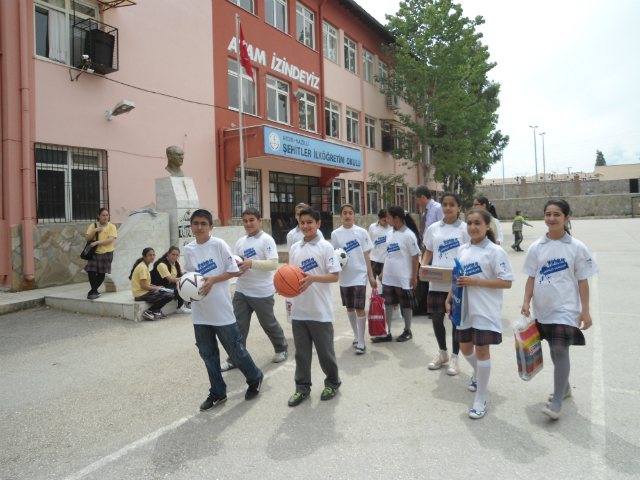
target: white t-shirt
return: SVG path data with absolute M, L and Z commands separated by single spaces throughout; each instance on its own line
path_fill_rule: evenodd
M 232 256 L 232 251 L 224 240 L 211 236 L 205 244 L 198 244 L 195 240 L 184 246 L 184 270 L 188 272 L 197 272 L 206 277 L 214 277 L 227 273 L 236 273 L 240 270 Z M 199 301 L 191 303 L 192 312 L 191 317 L 193 324 L 220 326 L 230 325 L 236 322 L 232 307 L 230 292 L 230 279 L 213 285 L 208 295 Z
M 505 281 L 515 281 L 516 278 L 505 251 L 487 238 L 474 246 L 469 242 L 458 249 L 458 258 L 467 276 L 488 280 L 498 278 Z M 480 330 L 487 330 L 502 333 L 502 325 L 501 312 L 503 301 L 503 289 L 498 289 L 479 287 L 465 287 L 466 300 L 469 317 L 460 329 L 474 328 Z
M 251 260 L 265 260 L 278 259 L 278 254 L 276 245 L 274 239 L 268 234 L 261 230 L 260 232 L 253 236 L 246 235 L 237 241 L 235 249 L 235 254 Z M 249 269 L 241 276 L 237 279 L 235 290 L 249 297 L 262 298 L 273 296 L 275 292 L 275 288 L 273 284 L 274 271 Z
M 366 286 L 368 282 L 368 270 L 364 252 L 369 252 L 372 248 L 372 243 L 366 230 L 354 224 L 351 228 L 347 229 L 343 226 L 333 231 L 331 235 L 332 244 L 334 248 L 342 248 L 348 253 L 348 262 L 345 268 L 341 271 L 339 284 L 343 287 L 358 286 Z
M 495 225 L 494 232 L 496 236 L 496 240 L 501 244 L 505 243 L 504 242 L 504 236 L 501 227 L 500 221 L 496 218 L 492 218 L 492 223 Z
M 301 267 L 304 272 L 310 274 L 323 274 L 341 272 L 341 267 L 334 255 L 334 249 L 328 241 L 317 236 L 310 242 L 305 242 L 304 239 L 294 244 L 290 252 L 289 263 Z M 291 299 L 292 304 L 291 315 L 292 320 L 310 320 L 324 322 L 334 322 L 332 286 L 330 283 L 312 283 L 306 291 Z
M 463 245 L 471 241 L 467 231 L 467 224 L 458 219 L 452 224 L 448 224 L 441 220 L 431 225 L 427 230 L 424 242 L 425 248 L 433 253 L 432 262 L 432 266 L 451 268 L 455 266 L 455 259 L 458 255 L 459 248 Z M 448 292 L 451 287 L 450 282 L 445 283 L 429 282 L 429 288 L 431 291 L 444 292 Z
M 534 313 L 540 323 L 569 325 L 578 328 L 578 319 L 582 309 L 578 281 L 587 279 L 599 272 L 599 268 L 593 259 L 588 249 L 583 243 L 566 233 L 559 241 L 550 240 L 546 235 L 532 244 L 527 251 L 523 269 L 523 273 L 535 278 L 533 294 L 533 305 Z
M 382 285 L 398 287 L 407 290 L 412 288 L 410 283 L 413 275 L 413 257 L 420 254 L 418 243 L 416 235 L 405 225 L 398 230 L 392 229 L 387 236 L 387 254 L 382 279 Z
M 300 229 L 298 225 L 296 228 L 288 232 L 287 237 L 287 250 L 290 252 L 293 245 L 298 242 L 304 238 L 304 233 Z M 318 229 L 317 232 L 321 239 L 325 239 L 320 229 Z
M 370 260 L 380 263 L 384 263 L 386 256 L 386 238 L 388 234 L 392 229 L 391 225 L 383 226 L 379 225 L 379 221 L 374 223 L 369 226 L 369 235 L 374 247 L 370 254 Z

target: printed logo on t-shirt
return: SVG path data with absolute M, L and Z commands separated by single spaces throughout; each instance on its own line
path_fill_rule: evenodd
M 313 269 L 318 267 L 318 265 L 314 258 L 313 257 L 302 261 L 301 266 L 301 270 L 302 268 L 303 272 L 307 272 Z
M 499 264 L 501 265 L 500 266 L 505 273 L 507 272 L 506 263 L 507 262 L 503 262 Z
M 387 252 L 390 258 L 390 254 L 396 251 L 400 251 L 400 248 L 398 243 L 392 243 L 388 245 Z
M 377 247 L 382 244 L 385 244 L 386 242 L 386 236 L 383 236 L 379 237 L 375 240 L 375 244 L 373 244 Z
M 273 248 L 269 246 L 268 248 L 267 246 L 267 251 L 270 255 L 270 253 L 272 249 Z
M 552 279 L 551 274 L 566 270 L 569 268 L 568 264 L 564 258 L 559 259 L 553 259 L 548 261 L 546 266 L 543 266 L 540 271 L 541 278 L 539 283 L 542 283 L 545 279 L 550 284 Z
M 476 275 L 474 274 L 482 273 L 482 270 L 478 262 L 473 262 L 475 263 L 470 263 L 463 266 L 465 276 Z
M 460 247 L 460 243 L 458 238 L 454 238 L 452 239 L 448 239 L 443 242 L 438 248 L 439 258 L 442 259 L 444 254 L 444 258 L 449 258 L 447 252 L 453 249 Z
M 361 246 L 357 240 L 352 240 L 346 243 L 345 248 L 344 248 L 347 253 Z
M 249 258 L 257 255 L 255 249 L 253 248 L 249 248 L 244 251 L 244 257 Z
M 590 269 L 591 268 L 593 267 L 593 262 L 592 258 L 589 258 L 586 262 Z
M 217 267 L 216 263 L 211 259 L 209 259 L 198 264 L 196 270 L 199 273 L 203 275 L 216 269 Z

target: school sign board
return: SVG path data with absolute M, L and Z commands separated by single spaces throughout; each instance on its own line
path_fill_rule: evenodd
M 362 152 L 358 149 L 343 146 L 278 129 L 264 126 L 264 148 L 265 154 L 277 155 L 282 157 L 334 167 L 362 171 Z

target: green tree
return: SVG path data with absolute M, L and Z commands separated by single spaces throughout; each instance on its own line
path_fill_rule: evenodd
M 395 190 L 395 186 L 402 186 L 406 188 L 408 185 L 405 179 L 406 174 L 392 175 L 394 174 L 385 174 L 378 172 L 369 172 L 370 183 L 374 184 L 381 187 L 381 197 L 385 205 L 390 205 L 394 204 Z M 375 214 L 376 212 L 371 213 Z
M 602 152 L 598 150 L 597 151 L 595 166 L 606 166 L 606 161 L 604 156 Z
M 444 184 L 445 189 L 458 191 L 466 196 L 472 196 L 476 184 L 501 157 L 503 148 L 508 145 L 509 137 L 497 130 L 500 85 L 488 79 L 488 72 L 497 65 L 489 61 L 489 50 L 481 41 L 482 35 L 475 28 L 485 22 L 481 15 L 472 20 L 464 17 L 462 7 L 449 0 L 404 0 L 396 16 L 387 16 L 389 29 L 397 41 L 385 48 L 390 62 L 388 77 L 378 79 L 382 93 L 398 96 L 414 109 L 415 116 L 395 111 L 402 124 L 408 128 L 407 132 L 396 131 L 396 149 L 391 153 L 397 158 L 409 159 L 422 170 L 423 178 L 433 177 Z

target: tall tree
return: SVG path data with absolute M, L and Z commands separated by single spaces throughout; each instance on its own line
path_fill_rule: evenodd
M 434 178 L 444 184 L 445 189 L 458 191 L 467 195 L 472 195 L 476 184 L 501 157 L 503 148 L 508 145 L 509 137 L 497 130 L 500 85 L 488 79 L 488 72 L 497 65 L 489 61 L 488 48 L 481 43 L 482 34 L 475 29 L 485 21 L 480 15 L 472 20 L 464 17 L 462 7 L 450 0 L 404 0 L 395 16 L 387 16 L 389 29 L 397 41 L 385 48 L 390 61 L 388 77 L 378 78 L 382 93 L 398 96 L 414 109 L 415 114 L 404 114 L 398 109 L 396 113 L 408 132 L 396 131 L 397 142 L 393 154 L 396 158 L 410 159 L 422 170 L 423 178 L 427 179 L 435 172 Z
M 598 150 L 597 149 L 596 161 L 595 166 L 606 166 L 606 161 L 604 156 L 602 152 Z

